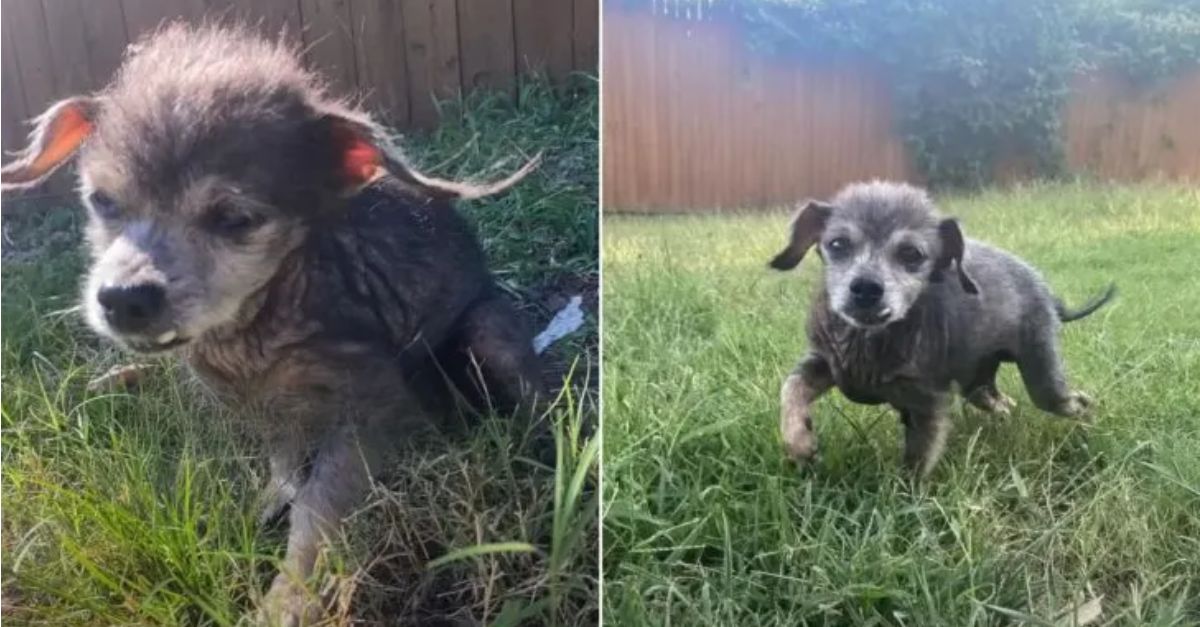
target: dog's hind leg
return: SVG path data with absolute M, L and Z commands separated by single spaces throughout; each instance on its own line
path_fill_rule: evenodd
M 977 368 L 974 378 L 963 387 L 963 396 L 972 405 L 986 412 L 1004 415 L 1008 415 L 1015 406 L 1015 400 L 999 391 L 996 385 L 995 378 L 1001 362 L 1000 358 L 990 357 L 984 359 Z
M 539 360 L 533 349 L 531 337 L 517 312 L 505 298 L 495 296 L 476 303 L 463 317 L 457 331 L 457 348 L 465 358 L 464 363 L 473 392 L 484 401 L 486 408 L 515 413 L 524 418 L 536 418 L 542 405 L 549 400 L 543 380 Z
M 803 462 L 814 458 L 818 451 L 817 439 L 814 432 L 809 406 L 835 384 L 828 363 L 818 355 L 808 354 L 785 380 L 781 388 L 781 405 L 780 428 L 785 449 L 789 457 L 796 462 Z
M 1025 386 L 1034 404 L 1042 410 L 1062 416 L 1073 417 L 1081 414 L 1091 405 L 1091 398 L 1080 392 L 1072 392 L 1067 383 L 1057 345 L 1053 337 L 1040 337 L 1026 342 L 1017 358 L 1017 364 Z
M 925 476 L 934 468 L 941 456 L 949 430 L 949 420 L 947 414 L 948 400 L 939 398 L 927 407 L 916 409 L 900 409 L 901 419 L 905 428 L 905 437 L 903 461 L 906 466 L 916 473 L 918 478 Z

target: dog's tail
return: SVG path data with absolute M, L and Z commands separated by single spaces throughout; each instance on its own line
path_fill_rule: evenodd
M 1055 304 L 1057 313 L 1060 320 L 1064 322 L 1069 322 L 1081 319 L 1093 313 L 1106 304 L 1116 296 L 1117 291 L 1115 283 L 1110 283 L 1104 293 L 1094 298 L 1080 308 L 1075 310 L 1068 309 L 1061 300 L 1056 299 Z

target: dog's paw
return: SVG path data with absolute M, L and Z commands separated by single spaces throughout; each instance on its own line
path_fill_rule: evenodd
M 255 617 L 255 626 L 260 627 L 313 627 L 321 624 L 325 617 L 324 609 L 318 598 L 303 587 L 294 583 L 283 574 L 278 574 L 275 579 Z
M 1011 397 L 1003 393 L 998 392 L 995 398 L 995 404 L 996 408 L 994 412 L 1006 417 L 1010 415 L 1012 411 L 1016 409 L 1017 405 L 1016 401 Z
M 297 488 L 293 483 L 288 481 L 280 482 L 272 480 L 264 490 L 260 497 L 262 504 L 258 521 L 260 527 L 272 527 L 281 522 L 297 492 Z
M 1002 392 L 983 389 L 978 389 L 966 399 L 969 403 L 982 411 L 1002 417 L 1009 417 L 1016 406 L 1015 400 Z
M 811 430 L 806 429 L 784 434 L 784 446 L 786 454 L 794 463 L 801 464 L 818 461 L 819 457 L 819 449 L 816 436 Z
M 1063 414 L 1070 417 L 1082 417 L 1094 404 L 1090 396 L 1081 392 L 1073 392 L 1064 403 L 1063 408 Z

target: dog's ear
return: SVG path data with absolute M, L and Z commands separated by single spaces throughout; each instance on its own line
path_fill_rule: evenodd
M 17 159 L 0 169 L 0 187 L 7 189 L 31 187 L 39 183 L 72 158 L 82 144 L 92 134 L 97 101 L 89 97 L 75 97 L 57 102 L 33 121 L 33 129 L 29 136 L 27 147 L 18 154 Z
M 778 270 L 789 270 L 795 268 L 800 262 L 810 247 L 818 241 L 829 217 L 833 210 L 831 205 L 815 201 L 809 201 L 804 207 L 797 212 L 792 221 L 790 228 L 790 239 L 788 245 L 769 262 L 769 266 Z
M 511 175 L 499 181 L 483 184 L 449 181 L 424 175 L 409 165 L 380 127 L 365 117 L 343 112 L 325 114 L 318 121 L 321 135 L 331 154 L 335 177 L 343 191 L 354 191 L 369 183 L 386 172 L 421 195 L 434 199 L 448 200 L 481 198 L 506 191 L 522 179 L 540 164 L 540 153 Z
M 941 280 L 942 273 L 948 271 L 952 263 L 956 268 L 960 283 L 964 291 L 970 294 L 979 294 L 978 288 L 961 263 L 965 250 L 965 242 L 959 226 L 957 220 L 951 218 L 942 220 L 938 226 L 938 230 L 941 243 L 941 255 L 935 264 L 933 280 L 937 281 Z

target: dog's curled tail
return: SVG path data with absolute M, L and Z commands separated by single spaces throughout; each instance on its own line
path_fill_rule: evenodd
M 1104 293 L 1094 298 L 1079 309 L 1072 310 L 1067 308 L 1061 300 L 1056 299 L 1055 303 L 1058 316 L 1061 321 L 1065 322 L 1069 322 L 1081 319 L 1093 313 L 1106 304 L 1116 296 L 1117 291 L 1115 283 L 1110 283 Z
M 482 198 L 506 192 L 539 166 L 542 159 L 542 152 L 538 153 L 519 169 L 503 179 L 489 183 L 475 183 L 451 181 L 424 175 L 408 165 L 402 156 L 393 151 L 387 155 L 386 168 L 389 173 L 406 183 L 414 185 L 431 196 L 451 200 L 469 200 Z

